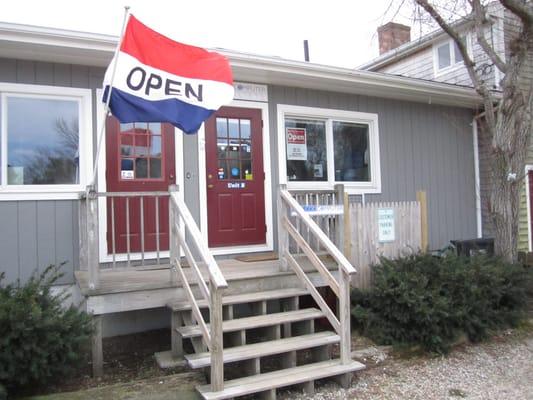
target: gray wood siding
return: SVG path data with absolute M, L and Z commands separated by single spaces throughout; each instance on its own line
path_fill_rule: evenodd
M 64 276 L 60 283 L 74 283 L 74 271 L 78 266 L 78 203 L 73 200 L 49 201 L 24 201 L 0 201 L 0 272 L 5 272 L 7 281 L 12 282 L 18 279 L 24 281 L 36 270 L 41 271 L 50 264 L 66 263 L 63 268 Z M 96 94 L 95 89 L 101 87 L 104 72 L 103 68 L 0 58 L 0 82 L 72 87 L 93 89 L 93 110 L 96 109 Z M 93 129 L 96 129 L 96 115 L 93 111 Z
M 74 269 L 78 268 L 78 206 L 76 201 L 63 200 L 51 201 L 46 201 L 0 201 L 0 220 L 2 224 L 0 231 L 0 272 L 5 272 L 7 282 L 13 282 L 19 279 L 23 282 L 27 280 L 34 271 L 42 272 L 48 265 L 66 263 L 62 269 L 64 275 L 59 283 L 74 283 Z
M 443 247 L 452 239 L 476 238 L 475 184 L 474 171 L 473 139 L 471 126 L 472 114 L 471 110 L 376 98 L 285 87 L 270 86 L 269 90 L 270 110 L 270 132 L 272 153 L 271 158 L 273 183 L 277 184 L 278 179 L 277 134 L 277 104 L 287 104 L 365 112 L 378 113 L 379 127 L 382 191 L 380 195 L 367 195 L 367 201 L 393 201 L 416 200 L 416 190 L 426 190 L 428 195 L 428 205 L 430 246 L 434 249 Z

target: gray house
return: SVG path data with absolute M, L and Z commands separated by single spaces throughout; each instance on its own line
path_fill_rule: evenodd
M 171 302 L 173 329 L 192 318 L 179 315 L 192 310 L 198 329 L 211 351 L 212 383 L 209 390 L 221 393 L 221 381 L 221 320 L 233 317 L 232 304 L 249 303 L 260 314 L 271 308 L 267 301 L 284 297 L 289 310 L 297 308 L 298 295 L 310 293 L 339 335 L 312 338 L 316 347 L 340 341 L 343 350 L 340 362 L 329 361 L 306 374 L 307 380 L 350 372 L 361 367 L 348 361 L 349 305 L 349 275 L 355 271 L 329 239 L 315 234 L 335 262 L 321 264 L 318 256 L 300 265 L 287 244 L 289 235 L 310 252 L 302 235 L 298 236 L 289 220 L 296 215 L 313 236 L 316 226 L 305 217 L 290 193 L 296 191 L 333 193 L 340 188 L 353 201 L 393 201 L 414 200 L 417 189 L 424 189 L 428 196 L 429 246 L 433 249 L 444 247 L 450 239 L 473 238 L 478 234 L 479 215 L 476 211 L 477 144 L 472 124 L 480 99 L 471 89 L 458 85 L 221 50 L 232 66 L 235 83 L 235 100 L 218 111 L 194 136 L 164 124 L 121 124 L 110 116 L 104 121 L 101 93 L 103 75 L 118 40 L 111 36 L 31 26 L 2 23 L 0 27 L 0 107 L 1 111 L 0 202 L 0 271 L 5 272 L 7 281 L 26 280 L 33 271 L 65 261 L 63 281 L 94 317 L 98 335 L 92 350 L 96 374 L 101 372 L 101 337 L 168 326 L 170 318 L 165 306 Z M 340 299 L 339 319 L 319 300 L 310 284 L 323 286 L 329 283 Z M 235 260 L 234 256 L 260 254 L 279 251 L 281 258 L 247 266 Z M 97 187 L 87 193 L 86 186 L 91 182 L 100 126 L 105 122 L 105 134 L 98 160 Z M 287 365 L 298 369 L 292 356 L 300 348 L 285 341 Z M 199 271 L 211 284 L 184 284 Z M 197 310 L 208 306 L 212 323 L 208 329 Z M 173 336 L 173 356 L 181 355 L 180 341 L 185 332 Z M 178 255 L 184 253 L 191 268 L 182 268 Z M 267 388 L 254 386 L 254 391 L 272 391 L 283 383 Z M 206 297 L 203 303 L 190 298 L 191 294 Z M 279 326 L 268 334 L 279 339 Z M 190 365 L 207 366 L 204 362 L 189 360 Z M 280 343 L 258 352 L 282 348 Z M 319 265 L 319 272 L 310 273 L 308 268 Z
M 378 28 L 380 56 L 358 67 L 363 70 L 467 86 L 473 86 L 458 49 L 451 38 L 440 29 L 411 41 L 409 26 L 391 22 Z M 512 41 L 520 34 L 521 23 L 518 18 L 502 6 L 500 2 L 495 1 L 488 5 L 487 13 L 490 21 L 485 30 L 485 37 L 503 61 L 507 59 Z M 489 181 L 490 171 L 488 160 L 491 149 L 491 138 L 479 128 L 477 135 L 479 174 L 477 185 L 478 189 L 478 213 L 480 213 L 478 231 L 479 235 L 491 237 L 492 233 L 492 223 L 490 219 L 488 207 L 489 201 Z M 530 148 L 527 155 L 525 170 L 520 178 L 522 182 L 520 205 L 518 246 L 520 251 L 533 251 L 532 238 L 530 184 L 533 180 L 533 148 Z M 472 21 L 466 20 L 458 23 L 458 30 L 462 32 L 462 36 L 482 78 L 495 90 L 499 90 L 503 74 L 490 60 L 477 41 Z M 530 89 L 533 81 L 533 54 L 530 55 L 523 67 L 521 85 L 526 90 Z

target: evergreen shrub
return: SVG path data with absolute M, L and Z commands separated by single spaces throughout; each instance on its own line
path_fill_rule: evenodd
M 3 284 L 3 274 L 0 275 L 0 399 L 4 395 L 55 381 L 68 375 L 75 370 L 86 351 L 92 332 L 91 317 L 73 306 L 65 308 L 62 304 L 69 296 L 64 292 L 53 294 L 52 285 L 62 276 L 59 272 L 60 266 L 50 266 L 41 274 L 34 273 L 25 285 L 15 284 Z
M 479 256 L 468 258 L 448 254 L 444 257 L 435 257 L 425 254 L 416 254 L 394 260 L 382 258 L 379 265 L 373 267 L 374 275 L 372 288 L 368 290 L 353 289 L 352 294 L 352 312 L 354 327 L 380 344 L 405 345 L 419 345 L 427 351 L 445 353 L 460 336 L 466 334 L 469 340 L 476 342 L 486 338 L 491 332 L 502 328 L 515 326 L 525 315 L 527 304 L 527 291 L 532 281 L 531 270 L 519 265 L 508 264 L 499 259 Z

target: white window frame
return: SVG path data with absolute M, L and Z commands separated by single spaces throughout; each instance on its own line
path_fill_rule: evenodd
M 351 194 L 381 193 L 381 171 L 380 162 L 379 139 L 378 114 L 342 110 L 280 104 L 277 107 L 279 170 L 279 182 L 287 185 L 288 189 L 297 190 L 332 190 L 335 184 L 344 184 L 346 193 Z M 286 155 L 285 118 L 306 118 L 324 121 L 326 126 L 327 181 L 287 181 Z M 363 124 L 367 124 L 369 128 L 368 132 L 371 182 L 363 182 L 335 181 L 333 130 L 333 121 Z
M 1 164 L 0 185 L 0 201 L 7 200 L 50 200 L 77 199 L 80 192 L 85 189 L 89 175 L 92 170 L 92 95 L 90 89 L 37 85 L 0 83 L 0 117 L 1 121 L 0 132 L 0 160 Z M 8 126 L 7 101 L 8 97 L 18 97 L 76 101 L 78 105 L 79 121 L 79 184 L 22 185 L 7 185 L 7 178 L 7 144 Z
M 452 38 L 448 38 L 433 45 L 433 60 L 434 72 L 435 76 L 439 76 L 450 72 L 460 68 L 464 66 L 464 60 L 460 61 L 456 61 L 456 46 L 454 41 Z M 442 46 L 448 44 L 450 49 L 450 60 L 451 64 L 447 67 L 439 68 L 439 58 L 438 49 Z M 464 35 L 468 54 L 470 55 L 472 54 L 471 43 L 471 35 L 468 33 Z

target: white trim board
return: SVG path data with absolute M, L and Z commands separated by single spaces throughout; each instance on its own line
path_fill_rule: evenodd
M 113 262 L 112 254 L 108 254 L 106 234 L 107 226 L 107 210 L 105 198 L 98 198 L 99 226 L 99 262 Z M 180 189 L 179 193 L 180 199 L 184 198 L 183 188 L 184 184 L 183 159 L 183 132 L 175 127 L 175 160 L 176 182 Z M 98 163 L 98 169 L 97 173 L 98 181 L 98 191 L 107 192 L 106 170 L 106 142 L 104 133 Z M 96 135 L 99 135 L 102 123 L 105 123 L 104 116 L 104 103 L 100 101 L 103 93 L 102 89 L 96 89 L 97 128 Z M 147 252 L 144 256 L 145 259 L 155 259 L 157 256 L 156 252 Z M 117 254 L 115 259 L 119 262 L 127 260 L 127 254 Z M 133 253 L 129 256 L 131 260 L 141 260 L 141 253 Z M 169 251 L 160 251 L 160 258 L 169 258 Z
M 263 139 L 263 166 L 265 174 L 264 187 L 265 209 L 265 222 L 267 226 L 266 241 L 265 245 L 234 246 L 211 248 L 213 255 L 221 255 L 245 253 L 268 251 L 273 250 L 273 222 L 272 199 L 271 165 L 270 158 L 270 137 L 269 120 L 268 103 L 260 102 L 238 100 L 234 100 L 228 107 L 234 107 L 260 109 L 262 113 L 263 127 L 262 137 Z M 207 208 L 206 177 L 205 135 L 204 124 L 198 132 L 198 147 L 199 151 L 198 164 L 200 210 L 200 227 L 204 238 L 208 243 Z

